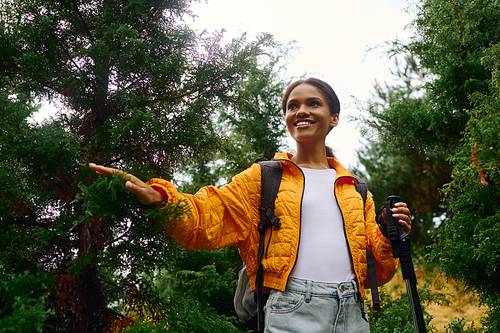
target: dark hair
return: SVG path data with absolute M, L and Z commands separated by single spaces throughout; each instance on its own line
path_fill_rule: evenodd
M 332 148 L 328 147 L 330 146 L 325 146 L 326 154 L 327 157 L 330 157 L 335 158 L 335 156 L 333 152 Z
M 298 86 L 304 84 L 308 84 L 313 86 L 320 90 L 327 99 L 330 110 L 330 112 L 332 115 L 340 113 L 340 103 L 338 98 L 336 94 L 332 88 L 329 84 L 319 79 L 315 78 L 308 78 L 308 79 L 296 81 L 289 85 L 284 94 L 282 100 L 282 110 L 285 115 L 286 111 L 286 106 L 289 96 L 293 90 Z

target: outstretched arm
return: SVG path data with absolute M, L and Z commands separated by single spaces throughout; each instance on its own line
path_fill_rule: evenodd
M 90 169 L 94 170 L 98 175 L 105 176 L 109 176 L 116 173 L 123 175 L 127 178 L 125 185 L 128 191 L 135 195 L 140 203 L 145 205 L 149 205 L 154 204 L 159 206 L 168 199 L 163 197 L 165 196 L 158 192 L 141 180 L 133 175 L 129 174 L 117 169 L 97 165 L 93 163 L 89 163 Z

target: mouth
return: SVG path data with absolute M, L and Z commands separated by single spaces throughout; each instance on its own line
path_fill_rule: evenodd
M 296 127 L 307 126 L 314 124 L 315 122 L 311 120 L 300 120 L 296 121 L 293 125 Z

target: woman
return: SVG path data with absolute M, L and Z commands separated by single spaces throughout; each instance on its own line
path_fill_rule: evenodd
M 262 262 L 264 270 L 264 286 L 272 289 L 266 305 L 265 332 L 369 332 L 368 323 L 363 319 L 365 288 L 367 284 L 366 245 L 372 251 L 376 260 L 377 277 L 380 285 L 388 282 L 395 273 L 398 263 L 393 257 L 390 242 L 385 236 L 385 214 L 381 219 L 384 223 L 377 225 L 373 200 L 369 194 L 365 204 L 354 186 L 355 178 L 334 158 L 325 145 L 326 136 L 339 122 L 340 103 L 333 89 L 326 82 L 313 78 L 292 83 L 284 94 L 282 104 L 287 129 L 296 142 L 297 154 L 277 153 L 275 158 L 283 163 L 283 175 L 275 206 L 275 215 L 282 221 L 279 230 L 266 230 L 266 253 Z M 174 222 L 168 233 L 183 246 L 189 249 L 215 249 L 236 244 L 245 263 L 253 291 L 255 286 L 259 237 L 257 226 L 260 219 L 258 209 L 260 202 L 260 166 L 256 164 L 233 178 L 232 182 L 219 189 L 209 186 L 203 188 L 195 195 L 179 194 L 174 186 L 165 180 L 153 179 L 146 183 L 131 175 L 125 186 L 143 204 L 155 204 L 159 206 L 184 199 L 190 204 L 190 215 L 184 217 L 182 223 Z M 405 203 L 398 203 L 391 212 L 408 233 L 411 228 L 410 212 Z M 99 175 L 110 175 L 118 170 L 89 164 Z

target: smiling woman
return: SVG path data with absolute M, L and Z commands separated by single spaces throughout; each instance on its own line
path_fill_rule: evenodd
M 297 145 L 297 154 L 279 153 L 273 158 L 282 164 L 281 184 L 275 203 L 274 213 L 281 222 L 281 227 L 266 229 L 266 255 L 262 261 L 263 273 L 263 286 L 271 291 L 265 308 L 265 332 L 303 332 L 306 325 L 308 332 L 336 332 L 337 327 L 347 328 L 343 332 L 370 332 L 363 297 L 368 286 L 366 248 L 371 250 L 377 264 L 376 271 L 379 284 L 387 283 L 394 275 L 399 262 L 392 255 L 391 243 L 386 237 L 385 213 L 381 215 L 378 226 L 373 200 L 368 192 L 365 204 L 355 187 L 356 178 L 335 159 L 326 155 L 325 139 L 330 130 L 338 124 L 340 107 L 336 94 L 327 83 L 317 79 L 294 82 L 285 92 L 282 105 L 287 129 Z M 234 245 L 238 246 L 241 257 L 245 261 L 252 290 L 255 291 L 258 263 L 261 186 L 261 168 L 257 163 L 233 178 L 232 182 L 220 188 L 209 186 L 203 188 L 194 195 L 179 193 L 173 184 L 165 180 L 155 178 L 146 183 L 129 174 L 125 186 L 144 204 L 175 204 L 183 200 L 187 203 L 190 214 L 183 217 L 181 221 L 171 221 L 173 225 L 167 232 L 186 249 L 214 249 Z M 393 216 L 408 232 L 411 228 L 410 212 L 405 203 L 400 202 L 392 210 Z M 89 164 L 99 175 L 109 175 L 120 170 Z
M 326 136 L 332 129 L 338 125 L 340 108 L 338 99 L 332 88 L 323 81 L 313 78 L 308 78 L 310 79 L 297 81 L 288 88 L 283 97 L 282 106 L 288 131 L 292 137 L 296 141 L 297 149 L 297 153 L 292 160 L 300 165 L 302 159 L 309 160 L 311 155 L 317 155 L 318 159 L 315 164 L 306 164 L 305 166 L 316 169 L 326 169 L 330 168 L 327 161 L 324 157 Z

